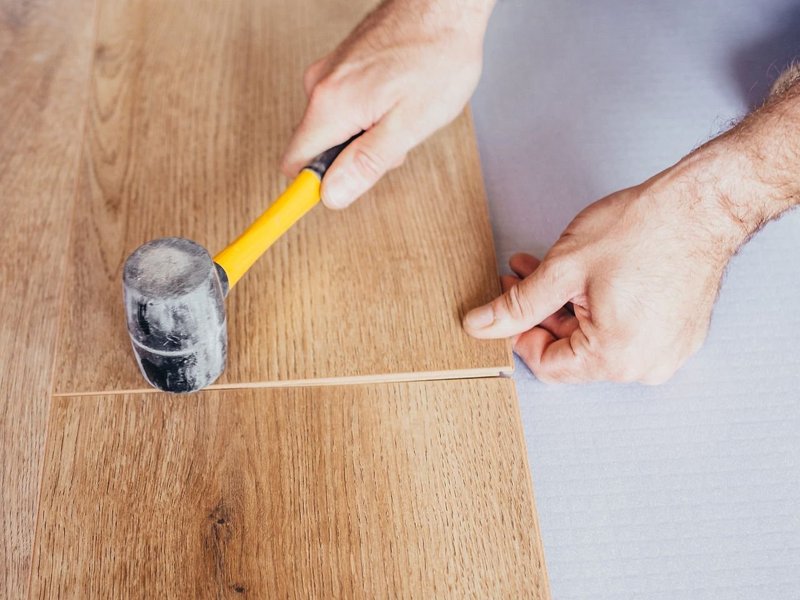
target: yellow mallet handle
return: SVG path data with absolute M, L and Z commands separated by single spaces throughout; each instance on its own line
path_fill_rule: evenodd
M 233 287 L 266 250 L 294 225 L 297 221 L 319 202 L 321 181 L 320 175 L 310 169 L 303 169 L 297 177 L 267 210 L 257 219 L 234 241 L 214 257 L 214 261 L 223 268 L 227 276 L 229 289 Z
M 223 269 L 228 280 L 228 291 L 232 288 L 269 247 L 273 244 L 320 201 L 321 180 L 328 168 L 339 154 L 360 133 L 343 143 L 324 152 L 318 156 L 306 167 L 300 173 L 289 186 L 261 216 L 257 219 L 232 243 L 214 257 L 214 261 Z

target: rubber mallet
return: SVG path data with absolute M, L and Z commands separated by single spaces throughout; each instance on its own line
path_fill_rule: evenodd
M 231 244 L 212 258 L 205 248 L 191 240 L 173 237 L 154 240 L 139 247 L 126 260 L 123 273 L 123 292 L 127 326 L 136 360 L 145 379 L 155 388 L 176 393 L 197 391 L 214 382 L 225 369 L 227 354 L 227 329 L 224 298 L 262 254 L 294 224 L 320 201 L 321 180 L 336 157 L 355 137 L 324 152 L 303 169 L 278 199 Z

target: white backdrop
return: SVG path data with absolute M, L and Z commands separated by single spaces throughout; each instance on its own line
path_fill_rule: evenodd
M 655 388 L 633 385 L 543 386 L 518 361 L 517 382 L 553 595 L 555 599 L 800 598 L 800 222 L 799 210 L 764 229 L 730 264 L 705 347 L 665 386 Z M 645 3 L 622 0 L 500 0 L 489 27 L 484 76 L 472 103 L 501 269 L 516 250 L 543 253 L 582 206 L 615 190 L 639 182 L 672 163 L 743 114 L 759 98 L 788 58 L 800 56 L 800 3 L 787 0 L 649 0 Z

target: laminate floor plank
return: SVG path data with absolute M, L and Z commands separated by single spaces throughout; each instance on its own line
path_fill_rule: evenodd
M 208 391 L 184 397 L 155 394 L 60 397 L 53 401 L 31 597 L 171 597 L 340 598 L 501 598 L 548 598 L 548 589 L 517 402 L 512 381 L 502 378 L 277 389 Z
M 337 43 L 368 9 L 372 1 L 300 2 L 293 0 L 174 0 L 167 2 L 101 0 L 92 103 L 70 261 L 68 300 L 58 357 L 57 394 L 134 391 L 146 387 L 135 365 L 125 329 L 121 298 L 121 269 L 127 254 L 151 238 L 175 235 L 197 240 L 214 253 L 232 239 L 276 197 L 286 183 L 278 170 L 279 157 L 306 104 L 301 81 L 304 66 Z M 507 342 L 477 342 L 461 331 L 460 320 L 466 310 L 498 293 L 494 250 L 471 119 L 466 113 L 410 155 L 407 162 L 352 208 L 339 212 L 317 207 L 269 251 L 228 297 L 229 362 L 220 387 L 368 379 L 416 379 L 497 374 L 512 368 Z
M 63 272 L 66 259 L 70 217 L 74 201 L 91 58 L 94 0 L 24 2 L 20 0 L 0 0 L 0 215 L 0 415 L 0 599 L 25 597 L 33 542 L 35 510 L 52 379 Z

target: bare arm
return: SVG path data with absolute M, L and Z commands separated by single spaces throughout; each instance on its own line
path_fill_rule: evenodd
M 539 378 L 548 381 L 579 381 L 604 380 L 658 383 L 665 381 L 700 347 L 705 338 L 722 274 L 730 258 L 762 225 L 800 202 L 800 86 L 796 70 L 784 79 L 768 102 L 731 130 L 708 143 L 674 165 L 640 185 L 615 193 L 589 206 L 576 217 L 541 262 L 527 254 L 512 257 L 511 266 L 518 276 L 503 278 L 505 293 L 494 301 L 467 314 L 464 325 L 469 334 L 482 338 L 513 337 L 516 351 Z
M 748 116 L 736 127 L 716 140 L 719 147 L 720 192 L 722 204 L 745 234 L 744 241 L 766 222 L 773 219 L 800 202 L 800 67 L 795 66 L 786 71 L 773 88 L 773 93 L 764 106 Z

